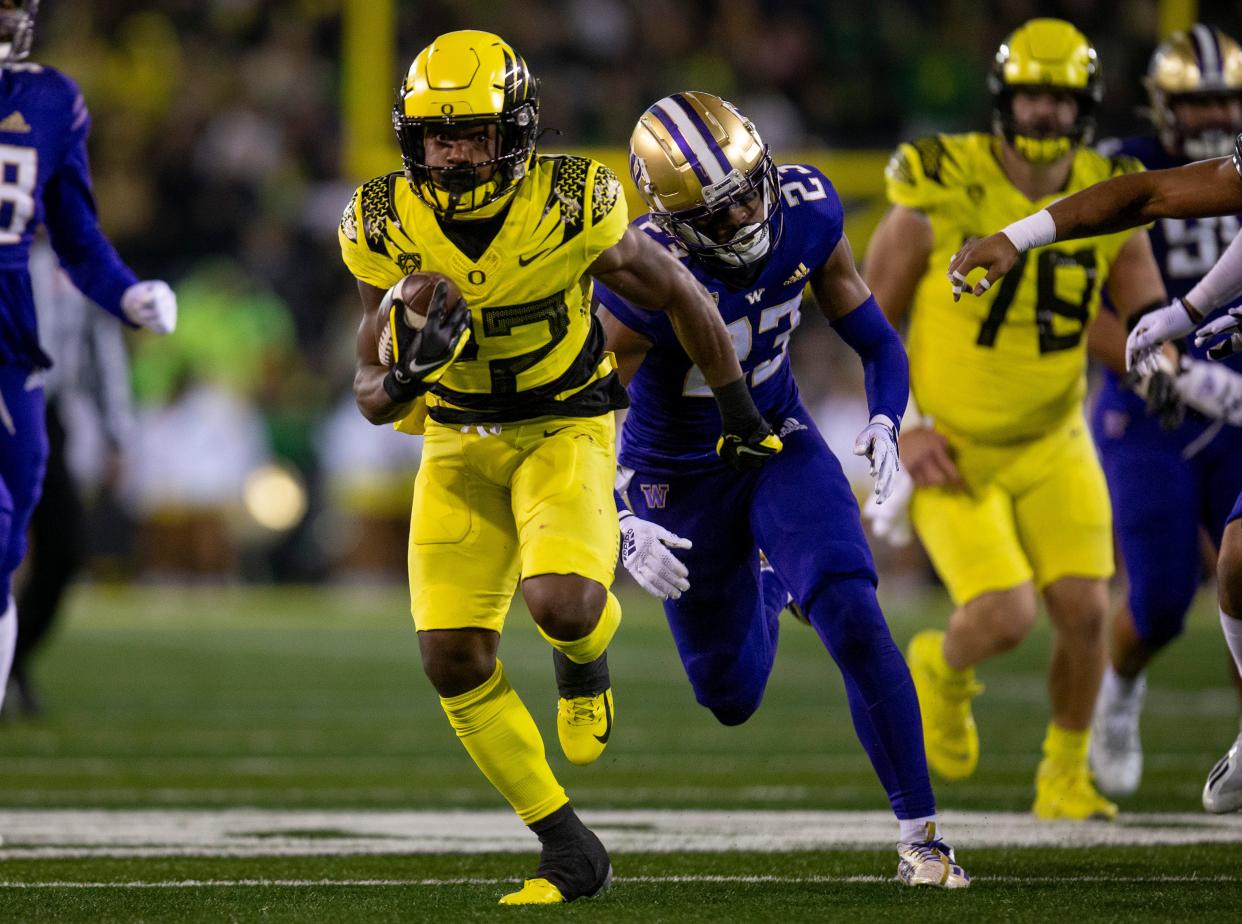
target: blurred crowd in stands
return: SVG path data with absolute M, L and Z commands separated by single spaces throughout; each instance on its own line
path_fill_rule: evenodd
M 43 5 L 33 58 L 61 68 L 80 83 L 93 113 L 92 160 L 102 222 L 138 275 L 172 280 L 181 299 L 181 326 L 168 342 L 131 338 L 134 425 L 117 478 L 79 447 L 73 463 L 91 491 L 111 489 L 137 529 L 121 535 L 114 511 L 92 532 L 95 551 L 124 547 L 140 554 L 117 557 L 148 576 L 225 575 L 296 580 L 401 575 L 417 440 L 366 424 L 349 392 L 358 304 L 353 282 L 340 262 L 335 235 L 340 213 L 359 177 L 344 175 L 340 133 L 342 0 L 50 0 Z M 1102 127 L 1116 131 L 1140 126 L 1141 74 L 1157 34 L 1156 0 L 876 0 L 866 5 L 812 0 L 398 0 L 398 47 L 393 50 L 393 87 L 411 57 L 437 33 L 466 26 L 497 30 L 522 52 L 543 83 L 543 125 L 561 130 L 552 147 L 623 146 L 637 115 L 651 100 L 678 89 L 703 88 L 733 99 L 752 117 L 777 152 L 821 147 L 882 149 L 927 130 L 987 129 L 989 106 L 984 80 L 989 59 L 1007 31 L 1033 15 L 1062 15 L 1079 25 L 1099 48 L 1108 84 Z M 801 383 L 834 443 L 847 445 L 864 414 L 858 361 L 807 311 L 793 352 Z M 265 512 L 251 504 L 257 472 L 268 500 L 292 484 L 288 508 Z M 1216 23 L 1238 35 L 1242 2 L 1223 4 Z M 89 446 L 89 420 L 69 433 Z

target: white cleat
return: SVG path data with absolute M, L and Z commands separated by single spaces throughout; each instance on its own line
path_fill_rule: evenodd
M 1128 796 L 1136 791 L 1142 779 L 1143 759 L 1139 730 L 1139 721 L 1146 693 L 1146 677 L 1141 674 L 1129 684 L 1113 675 L 1110 669 L 1101 687 L 1094 714 L 1089 744 L 1089 762 L 1099 789 L 1109 796 Z
M 1240 734 L 1228 751 L 1217 763 L 1209 774 L 1202 793 L 1202 802 L 1205 810 L 1210 813 L 1221 814 L 1242 810 L 1242 734 Z
M 929 824 L 928 840 L 915 843 L 898 843 L 899 864 L 896 878 L 906 886 L 927 886 L 951 889 L 964 888 L 970 886 L 970 876 L 956 863 L 953 849 L 935 836 L 935 827 Z

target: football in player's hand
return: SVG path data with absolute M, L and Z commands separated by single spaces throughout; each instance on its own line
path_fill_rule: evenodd
M 461 296 L 460 290 L 449 277 L 433 272 L 417 272 L 406 276 L 394 286 L 392 307 L 396 310 L 380 312 L 376 320 L 378 327 L 378 348 L 380 365 L 391 366 L 393 359 L 393 336 L 401 334 L 395 328 L 397 324 L 403 324 L 409 332 L 420 330 L 425 324 L 433 292 L 437 283 L 443 281 L 448 287 L 445 304 L 451 307 Z

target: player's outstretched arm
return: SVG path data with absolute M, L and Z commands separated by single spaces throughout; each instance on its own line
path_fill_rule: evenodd
M 966 243 L 951 261 L 948 274 L 957 298 L 963 291 L 979 296 L 1013 267 L 1020 253 L 1058 241 L 1116 232 L 1143 225 L 1160 218 L 1192 218 L 1235 214 L 1242 209 L 1242 180 L 1232 158 L 1225 157 L 1190 164 L 1179 168 L 1120 175 L 1074 194 L 987 237 Z M 986 273 L 975 285 L 967 285 L 966 277 L 981 267 Z
M 106 311 L 131 324 L 161 334 L 173 333 L 177 320 L 177 299 L 171 287 L 161 280 L 140 281 L 121 259 L 99 226 L 90 182 L 85 137 L 83 133 L 70 147 L 60 165 L 53 171 L 44 187 L 45 222 L 52 246 L 62 266 L 80 291 Z
M 829 258 L 812 276 L 811 285 L 821 310 L 838 334 L 859 356 L 863 364 L 870 420 L 856 440 L 854 452 L 870 460 L 877 502 L 883 502 L 890 494 L 900 467 L 897 440 L 901 417 L 909 396 L 909 365 L 900 337 L 889 323 L 857 270 L 848 240 L 843 234 Z
M 638 307 L 666 312 L 686 353 L 703 374 L 716 399 L 722 418 L 723 434 L 717 448 L 722 457 L 738 469 L 754 468 L 781 450 L 781 444 L 753 402 L 731 340 L 720 315 L 708 293 L 681 263 L 643 233 L 629 227 L 619 242 L 601 254 L 590 267 L 589 273 L 617 294 Z

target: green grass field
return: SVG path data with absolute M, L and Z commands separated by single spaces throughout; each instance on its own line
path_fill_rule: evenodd
M 550 655 L 523 613 L 515 611 L 501 651 L 507 671 L 543 729 L 553 766 L 586 818 L 598 812 L 606 842 L 613 842 L 617 885 L 603 898 L 557 910 L 499 909 L 494 899 L 534 866 L 520 827 L 503 816 L 498 798 L 462 753 L 422 675 L 402 589 L 217 589 L 78 590 L 61 633 L 37 670 L 48 701 L 46 718 L 0 725 L 0 921 L 203 920 L 457 920 L 530 914 L 620 921 L 874 919 L 910 912 L 967 921 L 1042 920 L 1059 913 L 1085 920 L 1192 918 L 1239 907 L 1242 879 L 1236 861 L 1242 818 L 1211 822 L 1199 812 L 1199 792 L 1207 770 L 1237 733 L 1237 705 L 1225 673 L 1226 656 L 1210 599 L 1202 598 L 1186 635 L 1154 666 L 1144 727 L 1148 771 L 1141 790 L 1121 805 L 1131 818 L 1099 835 L 1108 845 L 1056 847 L 1047 843 L 1074 839 L 1083 826 L 1036 828 L 1023 819 L 1032 799 L 1032 779 L 1047 716 L 1044 676 L 1047 631 L 981 672 L 988 689 L 976 705 L 984 755 L 975 779 L 936 787 L 950 830 L 959 812 L 958 856 L 976 880 L 966 893 L 912 892 L 892 883 L 896 855 L 879 846 L 888 836 L 887 803 L 854 736 L 837 671 L 809 628 L 787 620 L 767 702 L 749 724 L 727 730 L 694 703 L 657 606 L 635 593 L 625 596 L 626 619 L 611 655 L 618 710 L 616 731 L 603 760 L 588 769 L 570 766 L 556 750 Z M 646 821 L 619 812 L 653 810 L 867 811 L 871 832 L 851 850 L 848 841 L 806 850 L 733 849 L 724 834 L 706 852 L 657 846 Z M 486 810 L 500 820 L 496 841 L 476 838 L 460 850 L 349 828 L 390 814 L 447 809 Z M 180 841 L 179 823 L 242 808 L 263 810 L 234 841 Z M 897 641 L 947 616 L 948 602 L 936 596 L 887 606 Z M 92 841 L 69 810 L 124 811 L 93 822 L 103 833 Z M 137 809 L 147 810 L 136 834 L 107 836 Z M 1042 846 L 1007 846 L 989 833 L 1019 822 L 1025 825 L 1010 843 Z

